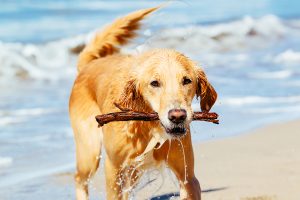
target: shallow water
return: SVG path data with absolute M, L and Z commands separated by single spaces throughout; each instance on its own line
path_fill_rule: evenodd
M 0 183 L 0 187 L 6 186 L 29 180 L 32 178 L 50 174 L 67 168 L 69 169 L 74 166 L 73 161 L 73 157 L 74 148 L 72 138 L 72 132 L 69 124 L 68 113 L 68 105 L 67 101 L 71 84 L 70 82 L 53 83 L 49 84 L 27 81 L 23 81 L 18 84 L 8 85 L 7 87 L 1 86 L 1 98 L 6 100 L 0 102 L 0 110 L 1 122 L 0 126 L 1 132 L 0 136 L 1 146 L 0 153 L 1 157 L 10 158 L 10 163 L 0 166 L 0 172 L 1 178 Z
M 68 117 L 68 98 L 76 72 L 76 55 L 70 50 L 88 41 L 95 30 L 115 18 L 135 9 L 157 5 L 160 2 L 130 1 L 111 1 L 109 3 L 101 1 L 60 1 L 27 1 L 1 1 L 0 25 L 7 28 L 0 30 L 0 172 L 0 195 L 7 199 L 30 199 L 31 184 L 38 178 L 74 169 L 74 143 Z M 221 125 L 192 122 L 193 141 L 201 141 L 230 136 L 270 123 L 300 118 L 300 6 L 297 0 L 269 0 L 225 1 L 186 1 L 176 2 L 151 17 L 139 39 L 135 40 L 131 46 L 125 48 L 126 52 L 136 53 L 151 48 L 160 47 L 177 49 L 201 64 L 220 97 L 212 110 L 220 115 Z M 54 187 L 54 191 L 66 198 L 73 190 L 64 190 Z M 195 110 L 199 109 L 199 103 L 195 100 L 193 106 Z M 41 194 L 37 192 L 36 199 Z M 14 186 L 14 190 L 8 189 Z

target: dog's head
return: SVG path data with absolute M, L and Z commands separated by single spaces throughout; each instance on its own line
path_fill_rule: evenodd
M 119 102 L 124 107 L 126 107 L 136 111 L 152 112 L 154 111 L 158 113 L 161 124 L 164 128 L 167 134 L 173 137 L 183 136 L 186 132 L 192 119 L 193 112 L 191 106 L 193 98 L 196 96 L 201 98 L 200 104 L 202 111 L 209 111 L 215 102 L 217 97 L 217 94 L 214 89 L 208 81 L 203 70 L 196 66 L 193 62 L 183 55 L 174 51 L 168 50 L 156 50 L 142 55 L 135 64 L 136 71 L 131 75 L 131 78 L 125 85 L 123 94 Z

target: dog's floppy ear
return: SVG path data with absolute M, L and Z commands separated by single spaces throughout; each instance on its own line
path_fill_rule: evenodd
M 147 107 L 145 102 L 142 96 L 138 90 L 137 86 L 136 81 L 133 77 L 132 79 L 128 80 L 124 87 L 123 91 L 117 103 L 119 105 L 123 108 L 128 109 L 135 111 L 143 111 L 145 112 Z
M 217 98 L 217 94 L 215 90 L 212 85 L 208 82 L 207 78 L 203 70 L 199 68 L 199 69 L 196 70 L 197 78 L 197 89 L 196 94 L 198 98 L 200 95 L 201 100 L 200 101 L 201 110 L 205 112 L 208 112 L 214 104 Z

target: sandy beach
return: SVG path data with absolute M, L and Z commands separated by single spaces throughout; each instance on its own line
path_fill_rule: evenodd
M 203 199 L 225 200 L 241 199 L 250 200 L 265 200 L 269 199 L 288 200 L 300 200 L 300 144 L 300 121 L 293 121 L 287 123 L 271 125 L 246 134 L 235 137 L 203 143 L 195 146 L 196 156 L 197 176 L 201 182 L 202 189 L 207 190 L 212 190 L 212 192 L 203 193 Z M 213 191 L 215 189 L 220 191 Z

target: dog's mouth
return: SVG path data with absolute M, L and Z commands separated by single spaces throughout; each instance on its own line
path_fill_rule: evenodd
M 180 137 L 186 134 L 186 129 L 184 125 L 185 124 L 176 124 L 176 125 L 174 124 L 169 127 L 165 127 L 162 123 L 162 125 L 165 129 L 167 134 L 169 134 L 174 137 Z

